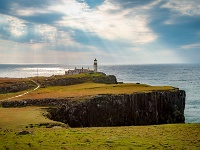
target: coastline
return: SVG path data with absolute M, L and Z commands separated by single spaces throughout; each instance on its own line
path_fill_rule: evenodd
M 112 75 L 106 75 L 103 73 L 84 73 L 76 75 L 55 76 L 47 77 L 39 77 L 28 79 L 27 83 L 30 81 L 37 85 L 36 90 L 31 91 L 31 93 L 21 94 L 23 96 L 15 96 L 13 100 L 2 101 L 1 104 L 4 107 L 40 106 L 53 106 L 59 109 L 50 114 L 54 120 L 60 121 L 70 125 L 71 127 L 76 126 L 78 127 L 83 126 L 115 126 L 138 125 L 147 125 L 169 123 L 184 123 L 185 121 L 184 115 L 185 103 L 185 92 L 173 87 L 167 86 L 152 86 L 144 84 L 135 83 L 135 84 L 125 83 L 127 84 L 122 83 L 118 84 L 116 77 Z M 1 86 L 1 92 L 5 88 L 5 92 L 12 89 L 19 91 L 22 86 L 16 86 L 25 81 L 14 79 L 13 83 L 7 79 L 4 82 L 4 86 Z M 117 112 L 117 116 L 123 116 L 121 120 L 127 118 L 127 121 L 120 121 L 122 117 L 115 117 Z M 90 118 L 98 118 L 102 121 L 94 120 Z M 61 111 L 65 107 L 66 113 Z M 89 112 L 94 108 L 95 108 L 94 112 Z M 70 118 L 76 118 L 74 122 Z M 86 123 L 86 119 L 91 121 Z M 85 119 L 79 120 L 80 117 Z M 68 112 L 73 109 L 73 112 Z M 123 112 L 125 114 L 119 114 Z M 98 114 L 102 114 L 99 117 Z M 80 122 L 77 125 L 76 122 Z M 80 109 L 81 111 L 77 114 Z M 64 121 L 67 119 L 68 122 Z M 67 115 L 72 114 L 72 116 Z
M 48 113 L 46 111 L 50 102 L 46 103 L 49 99 L 21 99 L 17 100 L 9 100 L 8 104 L 13 102 L 14 106 L 16 103 L 23 104 L 8 108 L 0 108 L 1 113 L 0 114 L 1 118 L 0 125 L 0 142 L 0 148 L 11 148 L 17 147 L 21 149 L 33 148 L 46 149 L 50 149 L 66 147 L 76 149 L 99 149 L 118 148 L 122 149 L 129 148 L 142 148 L 140 149 L 155 148 L 159 149 L 168 148 L 176 149 L 187 148 L 198 149 L 200 145 L 198 144 L 200 139 L 199 134 L 198 135 L 200 124 L 170 124 L 164 125 L 136 126 L 104 127 L 71 128 L 68 124 L 64 124 L 60 122 L 51 120 L 45 117 Z M 134 93 L 137 95 L 138 93 L 142 94 L 135 97 L 139 100 L 139 97 L 143 99 L 146 98 L 143 102 L 148 101 L 150 97 L 155 97 L 156 99 L 161 96 L 143 96 L 146 94 L 148 95 L 154 93 L 176 92 L 180 89 L 168 86 L 166 87 L 160 86 L 156 87 L 142 84 L 122 84 L 84 83 L 79 84 L 62 86 L 44 86 L 35 91 L 30 93 L 31 94 L 41 95 L 42 91 L 46 92 L 50 90 L 55 93 L 59 91 L 64 91 L 64 93 L 71 89 L 70 94 L 75 88 L 79 88 L 79 91 L 89 90 L 88 93 L 95 90 L 102 91 L 106 88 L 105 92 L 111 90 L 118 88 L 118 92 L 125 88 L 129 87 L 141 90 L 142 91 Z M 77 100 L 77 98 L 71 97 L 73 99 L 51 99 L 52 104 L 51 108 L 55 108 L 60 109 L 67 110 L 66 106 L 70 106 L 71 110 L 76 110 L 72 106 L 78 106 L 75 102 L 71 107 L 69 103 L 64 103 L 74 100 L 85 105 L 84 101 L 88 104 L 87 100 L 81 99 Z M 113 96 L 117 96 L 119 101 L 119 95 L 126 98 L 125 94 L 119 94 L 117 95 L 107 95 L 109 100 Z M 185 141 L 185 134 L 189 139 Z M 120 106 L 125 103 L 121 100 Z M 106 94 L 97 96 L 100 98 Z M 102 105 L 98 102 L 96 106 Z M 146 93 L 143 89 L 147 88 Z M 175 98 L 180 96 L 171 96 Z M 145 104 L 151 104 L 150 101 Z M 61 82 L 53 82 L 57 84 Z M 90 101 L 94 103 L 94 99 Z M 122 112 L 119 109 L 117 112 Z M 173 137 L 176 133 L 176 138 Z M 116 86 L 123 86 L 120 88 Z M 158 87 L 157 91 L 154 90 Z M 46 82 L 47 85 L 50 82 Z M 166 98 L 172 98 L 164 96 Z M 143 103 L 141 106 L 145 106 Z M 48 143 L 44 142 L 48 140 Z M 110 106 L 106 104 L 105 106 Z

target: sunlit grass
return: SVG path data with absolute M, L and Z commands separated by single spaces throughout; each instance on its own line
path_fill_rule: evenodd
M 84 149 L 100 149 L 104 150 L 111 149 L 123 149 L 127 150 L 134 149 L 187 149 L 198 150 L 200 147 L 200 136 L 199 132 L 200 124 L 175 124 L 173 125 L 145 126 L 114 127 L 107 127 L 85 128 L 78 128 L 58 129 L 52 128 L 48 129 L 42 128 L 29 128 L 25 130 L 31 131 L 31 134 L 25 135 L 19 135 L 15 134 L 20 130 L 6 131 L 0 131 L 0 149 L 46 149 L 50 150 L 65 149 L 72 149 L 77 150 Z
M 13 98 L 13 97 L 23 94 L 27 92 L 31 92 L 34 88 L 30 89 L 18 92 L 12 93 L 0 94 L 0 101 L 10 99 L 10 97 L 12 101 L 12 99 L 16 99 L 18 98 Z M 21 98 L 23 97 L 18 97 Z
M 79 84 L 67 86 L 52 86 L 44 88 L 41 88 L 26 95 L 22 97 L 16 98 L 14 99 L 32 99 L 51 98 L 63 98 L 72 97 L 77 98 L 97 95 L 98 94 L 129 94 L 139 92 L 161 91 L 170 90 L 174 91 L 174 88 L 170 86 L 151 86 L 143 84 L 109 84 L 91 83 L 82 83 L 84 84 Z
M 52 82 L 58 79 L 75 78 L 84 78 L 85 83 L 81 84 L 72 85 L 64 86 L 48 86 L 44 85 L 45 88 L 41 88 L 37 90 L 23 96 L 14 98 L 11 100 L 31 99 L 52 98 L 67 98 L 72 97 L 76 99 L 83 99 L 84 97 L 97 95 L 98 94 L 129 94 L 137 92 L 144 92 L 157 91 L 170 90 L 174 90 L 174 88 L 169 86 L 151 86 L 143 84 L 109 84 L 91 83 L 93 78 L 97 76 L 101 76 L 104 77 L 106 76 L 100 73 L 94 73 L 92 74 L 83 74 L 63 76 L 63 75 L 58 76 L 44 77 L 36 77 L 20 79 L 10 78 L 0 78 L 0 82 L 5 86 L 11 84 L 10 86 L 16 82 L 24 82 L 28 84 L 30 84 L 30 80 L 33 80 L 38 82 L 39 83 Z M 27 90 L 26 91 L 22 91 L 13 93 L 10 93 L 0 94 L 0 101 L 9 98 L 25 93 Z M 38 86 L 36 84 L 31 82 L 34 86 Z
M 56 123 L 46 118 L 41 114 L 45 111 L 38 107 L 24 107 L 22 108 L 0 108 L 0 149 L 47 149 L 51 150 L 58 149 L 123 149 L 195 149 L 200 149 L 200 124 L 173 124 L 165 125 L 143 126 L 108 127 L 79 128 L 39 128 L 39 126 L 35 126 L 35 124 L 44 123 Z M 30 134 L 25 135 L 21 135 L 15 134 L 21 131 L 25 131 L 23 130 L 29 131 Z M 29 126 L 33 124 L 33 127 Z
M 1 85 L 5 83 L 10 84 L 8 83 L 16 82 L 27 81 L 27 79 L 23 78 L 24 79 L 20 78 L 4 78 L 0 77 L 0 85 Z
M 100 150 L 113 149 L 128 149 L 126 150 L 137 149 L 196 149 L 200 149 L 200 124 L 172 124 L 166 125 L 144 126 L 114 127 L 77 128 L 41 128 L 35 124 L 48 123 L 58 123 L 44 117 L 42 113 L 47 113 L 40 107 L 24 107 L 20 108 L 0 108 L 0 149 L 39 149 L 44 150 L 71 149 L 77 150 L 84 149 L 96 149 Z M 57 98 L 73 97 L 76 99 L 80 99 L 80 97 L 85 97 L 100 94 L 129 94 L 139 92 L 164 91 L 172 91 L 177 90 L 170 86 L 151 86 L 143 84 L 111 84 L 89 83 L 66 86 L 52 86 L 44 88 L 41 88 L 28 94 L 18 98 L 19 99 Z M 2 99 L 21 94 L 24 92 L 21 92 L 5 94 L 0 94 L 0 99 Z M 31 131 L 26 135 L 18 135 L 17 133 L 22 130 Z M 38 80 L 44 80 L 46 77 L 39 77 Z M 84 75 L 77 75 L 76 77 L 86 76 Z M 63 76 L 58 76 L 55 78 L 63 78 Z
M 51 120 L 46 118 L 41 114 L 45 112 L 45 111 L 38 107 L 24 107 L 22 108 L 0 108 L 0 128 L 4 129 L 9 128 L 7 129 L 12 128 L 10 129 L 20 128 L 30 124 L 34 124 L 48 122 L 55 122 Z

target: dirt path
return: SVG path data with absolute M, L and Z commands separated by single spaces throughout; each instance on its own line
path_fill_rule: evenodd
M 31 80 L 33 83 L 37 85 L 37 87 L 32 90 L 26 92 L 22 94 L 15 96 L 5 99 L 1 100 L 0 101 L 3 101 L 12 99 L 24 96 L 24 95 L 29 94 L 29 93 L 34 91 L 38 89 L 39 87 L 40 89 L 40 84 L 33 80 Z

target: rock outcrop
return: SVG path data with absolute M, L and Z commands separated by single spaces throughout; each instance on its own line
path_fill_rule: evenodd
M 60 107 L 65 104 L 73 103 L 70 98 L 62 99 L 48 98 L 44 98 L 46 99 L 35 99 L 21 100 L 9 101 L 11 100 L 6 101 L 2 101 L 1 104 L 2 107 L 6 108 L 15 107 L 19 107 L 34 106 L 53 106 Z
M 184 117 L 185 99 L 185 91 L 179 90 L 174 91 L 155 92 L 145 93 L 124 94 L 120 95 L 100 95 L 96 96 L 84 101 L 74 102 L 68 103 L 59 108 L 50 110 L 49 117 L 54 120 L 63 122 L 67 124 L 71 127 L 88 127 L 111 126 L 119 126 L 142 125 L 150 125 L 172 123 L 184 123 L 185 119 Z
M 35 84 L 32 83 L 32 81 L 28 81 L 24 82 L 11 82 L 6 85 L 0 85 L 0 94 L 10 93 L 17 92 L 33 88 L 35 87 Z
M 70 76 L 59 78 L 54 77 L 56 78 L 54 78 L 50 77 L 52 78 L 48 78 L 45 80 L 39 81 L 39 83 L 42 87 L 53 86 L 64 86 L 78 84 L 89 82 L 99 83 L 112 84 L 117 84 L 117 80 L 115 76 L 113 75 L 107 75 L 99 73 L 101 75 L 97 76 L 89 75 L 90 76 L 76 77 L 72 77 L 74 76 L 70 77 Z

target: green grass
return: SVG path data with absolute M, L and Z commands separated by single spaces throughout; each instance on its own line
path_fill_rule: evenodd
M 38 107 L 23 107 L 21 108 L 0 108 L 0 128 L 3 129 L 13 129 L 22 128 L 30 124 L 51 123 L 55 123 L 55 122 L 49 119 L 45 118 L 42 114 L 47 112 L 43 109 Z
M 88 149 L 107 150 L 114 149 L 118 150 L 145 149 L 194 149 L 200 149 L 200 124 L 172 124 L 166 125 L 144 126 L 114 127 L 79 128 L 67 128 L 61 123 L 50 120 L 44 117 L 43 114 L 46 113 L 45 109 L 38 107 L 24 107 L 20 108 L 0 108 L 0 149 L 8 150 L 9 149 L 29 149 L 36 150 L 36 149 L 47 150 L 68 149 L 73 150 Z M 29 99 L 53 97 L 53 98 L 72 97 L 79 98 L 81 97 L 99 94 L 128 94 L 136 92 L 164 91 L 167 90 L 174 91 L 175 89 L 169 86 L 151 86 L 143 84 L 110 84 L 88 83 L 68 86 L 54 86 L 40 89 L 22 97 L 19 99 Z M 14 96 L 20 93 L 11 93 L 8 95 L 0 94 L 0 99 L 3 97 Z M 30 134 L 24 135 L 19 135 L 19 131 L 29 131 Z M 69 76 L 72 77 L 80 77 L 86 75 L 82 74 L 75 76 Z M 55 78 L 61 78 L 64 76 L 58 76 Z M 60 125 L 65 128 L 58 128 Z M 49 127 L 56 126 L 57 128 L 51 128 Z M 38 78 L 42 80 L 42 76 Z M 7 81 L 8 84 L 11 84 Z
M 200 124 L 171 124 L 165 125 L 143 126 L 108 127 L 80 128 L 59 128 L 57 124 L 61 124 L 61 123 L 49 120 L 42 115 L 46 110 L 39 107 L 23 107 L 21 108 L 0 108 L 0 149 L 23 149 L 33 149 L 31 150 L 40 149 L 51 150 L 68 149 L 72 150 L 89 149 L 103 150 L 110 149 L 123 149 L 127 150 L 134 149 L 189 149 L 196 150 L 200 149 Z M 30 134 L 24 135 L 17 134 L 21 131 L 29 131 Z M 48 128 L 52 125 L 58 128 Z
M 67 86 L 52 86 L 44 88 L 41 88 L 26 95 L 25 95 L 22 97 L 15 98 L 15 100 L 26 99 L 32 99 L 51 98 L 62 98 L 73 97 L 76 99 L 83 99 L 84 97 L 97 95 L 98 94 L 129 94 L 138 92 L 142 92 L 161 91 L 165 91 L 167 90 L 172 91 L 176 90 L 172 87 L 170 86 L 151 86 L 143 84 L 110 84 L 90 83 L 82 83 L 84 84 L 79 84 Z M 2 97 L 6 97 L 5 94 L 0 94 L 0 98 Z
M 13 100 L 12 96 L 13 97 L 23 94 L 27 92 L 32 92 L 34 88 L 32 88 L 30 89 L 18 92 L 10 93 L 0 94 L 0 101 L 6 100 L 7 99 L 12 98 L 11 100 Z M 18 99 L 16 98 L 14 98 L 14 99 Z M 21 97 L 20 96 L 20 98 L 21 98 Z
M 4 78 L 0 77 L 0 87 L 4 85 L 12 85 L 14 83 L 18 82 L 22 82 L 29 81 L 27 79 L 23 78 L 24 79 L 20 78 Z
M 170 90 L 171 91 L 176 90 L 172 87 L 170 86 L 151 86 L 144 84 L 110 84 L 90 83 L 93 81 L 87 80 L 91 82 L 89 82 L 88 83 L 86 79 L 86 83 L 64 86 L 43 86 L 46 88 L 41 88 L 28 94 L 21 97 L 15 98 L 11 100 L 31 99 L 52 98 L 64 98 L 73 97 L 76 99 L 84 99 L 84 97 L 93 96 L 99 94 L 131 94 L 137 92 L 145 92 Z M 61 76 L 41 77 L 36 77 L 20 79 L 14 78 L 0 78 L 0 83 L 7 85 L 10 84 L 12 85 L 16 82 L 26 82 L 29 84 L 30 80 L 34 80 L 39 82 L 54 82 L 52 81 L 56 79 L 69 78 L 83 78 L 90 79 L 94 77 L 99 76 L 105 77 L 105 75 L 98 73 L 94 73 L 92 74 L 81 74 L 69 76 L 70 75 L 66 76 L 60 75 Z M 19 91 L 21 92 L 10 93 L 0 94 L 0 101 L 5 99 L 19 95 L 24 93 L 28 91 Z M 32 81 L 31 84 L 33 84 Z
M 104 150 L 109 149 L 123 149 L 127 150 L 134 149 L 187 149 L 198 150 L 200 147 L 200 136 L 199 132 L 200 124 L 176 124 L 174 125 L 145 126 L 116 127 L 96 128 L 70 128 L 66 129 L 52 128 L 30 128 L 25 130 L 30 131 L 30 134 L 26 135 L 19 135 L 15 134 L 20 130 L 12 130 L 0 131 L 0 149 L 43 149 L 47 150 L 68 149 L 72 150 L 81 149 L 100 149 Z

